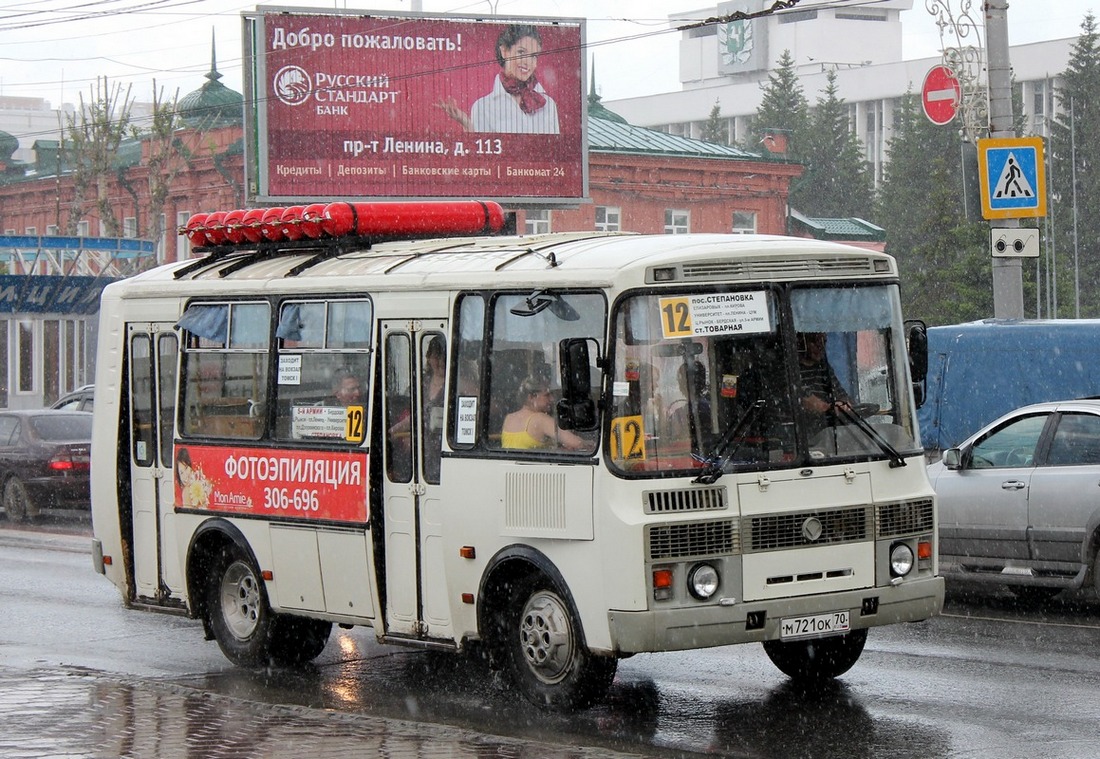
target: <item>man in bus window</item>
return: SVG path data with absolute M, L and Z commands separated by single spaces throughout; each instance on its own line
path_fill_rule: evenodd
M 826 356 L 826 334 L 819 332 L 811 332 L 798 334 L 799 369 L 802 392 L 800 403 L 809 434 L 811 438 L 828 424 L 828 415 L 834 415 L 837 409 L 852 410 L 848 394 L 841 385 Z
M 363 401 L 362 387 L 358 378 L 346 368 L 335 371 L 333 390 L 331 395 L 325 398 L 322 405 L 331 406 L 342 406 L 361 405 Z

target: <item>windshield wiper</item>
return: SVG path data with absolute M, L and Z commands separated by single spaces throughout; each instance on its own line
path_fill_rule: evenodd
M 723 455 L 723 453 L 757 415 L 766 404 L 765 399 L 757 399 L 745 412 L 727 431 L 715 445 L 713 449 L 704 459 L 707 464 L 704 470 L 691 482 L 701 484 L 713 484 L 723 473 L 724 465 L 737 451 L 743 441 L 739 441 L 727 454 Z
M 862 417 L 854 411 L 847 407 L 838 405 L 833 408 L 860 429 L 890 458 L 890 468 L 906 467 L 906 462 L 900 453 L 882 437 L 878 431 Z

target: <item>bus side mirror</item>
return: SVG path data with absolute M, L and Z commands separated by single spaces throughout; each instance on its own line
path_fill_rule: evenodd
M 560 373 L 562 380 L 562 396 L 557 405 L 558 423 L 562 429 L 575 429 L 581 431 L 595 430 L 598 425 L 596 404 L 592 396 L 591 364 L 587 338 L 566 338 L 559 343 L 559 353 Z
M 918 408 L 923 405 L 925 398 L 925 385 L 928 369 L 928 342 L 926 326 L 921 320 L 905 321 L 905 334 L 915 402 Z

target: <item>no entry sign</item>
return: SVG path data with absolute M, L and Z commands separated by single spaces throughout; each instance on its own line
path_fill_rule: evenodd
M 945 125 L 952 121 L 956 115 L 961 96 L 961 86 L 959 81 L 948 67 L 941 65 L 931 67 L 925 77 L 921 91 L 923 110 L 929 120 L 938 125 Z

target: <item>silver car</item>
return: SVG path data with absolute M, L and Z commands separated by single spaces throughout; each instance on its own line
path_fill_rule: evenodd
M 1018 408 L 988 425 L 959 446 L 945 451 L 940 461 L 930 466 L 928 472 L 939 499 L 940 572 L 1009 586 L 1016 595 L 1039 598 L 1053 595 L 1063 589 L 1091 586 L 1100 594 L 1100 399 L 1041 403 Z

